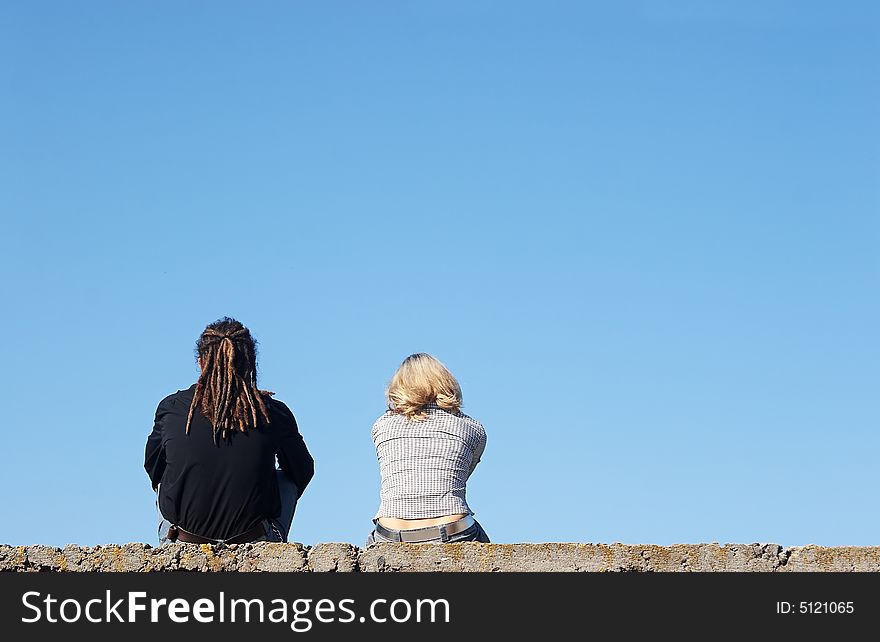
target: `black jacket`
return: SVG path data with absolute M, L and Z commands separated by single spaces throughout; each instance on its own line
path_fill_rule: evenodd
M 276 473 L 276 457 L 281 470 L 298 486 L 300 496 L 313 476 L 314 464 L 296 424 L 294 416 L 284 403 L 264 395 L 270 422 L 261 419 L 257 428 L 230 434 L 225 441 L 218 436 L 215 446 L 211 424 L 198 409 L 194 411 L 189 433 L 185 435 L 185 424 L 195 390 L 195 385 L 167 397 L 158 404 L 153 430 L 146 443 L 145 468 L 155 489 L 160 483 L 159 508 L 165 518 L 185 530 L 209 538 L 226 539 L 254 528 L 264 519 L 279 516 L 281 508 Z

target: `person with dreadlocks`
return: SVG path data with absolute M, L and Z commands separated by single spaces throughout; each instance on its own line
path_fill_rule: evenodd
M 296 504 L 314 474 L 314 462 L 300 434 L 295 417 L 286 405 L 257 387 L 256 344 L 248 329 L 236 320 L 225 317 L 205 327 L 195 347 L 201 373 L 196 383 L 163 399 L 157 407 L 153 429 L 146 443 L 145 468 L 157 493 L 157 506 L 160 512 L 159 543 L 178 541 L 196 543 L 243 543 L 257 541 L 286 541 Z

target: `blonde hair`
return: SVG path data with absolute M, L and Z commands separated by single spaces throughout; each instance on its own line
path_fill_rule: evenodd
M 407 356 L 393 376 L 386 391 L 389 409 L 402 415 L 408 419 L 417 421 L 426 418 L 425 408 L 429 404 L 434 403 L 443 409 L 452 412 L 458 412 L 462 404 L 462 394 L 459 384 L 453 375 L 441 362 L 431 355 L 423 353 L 418 353 Z

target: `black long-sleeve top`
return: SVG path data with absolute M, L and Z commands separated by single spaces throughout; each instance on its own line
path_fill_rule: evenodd
M 213 439 L 213 428 L 198 408 L 194 411 L 188 436 L 185 432 L 185 424 L 195 390 L 195 385 L 171 395 L 159 402 L 152 432 L 148 438 L 145 451 L 145 468 L 155 489 L 160 483 L 159 508 L 165 518 L 185 530 L 208 538 L 227 539 L 254 528 L 264 519 L 278 516 L 281 510 L 280 497 L 276 476 L 276 455 L 280 469 L 298 486 L 300 496 L 314 475 L 314 462 L 300 434 L 293 414 L 285 404 L 268 396 L 264 396 L 269 418 L 268 424 L 261 418 L 257 428 L 233 432 L 224 440 L 218 436 L 216 445 Z

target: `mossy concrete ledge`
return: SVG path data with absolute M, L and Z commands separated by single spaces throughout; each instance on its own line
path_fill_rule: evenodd
M 70 545 L 60 548 L 40 545 L 26 546 L 0 545 L 0 572 L 86 572 L 90 571 L 137 572 L 193 571 L 208 572 L 642 572 L 812 572 L 819 571 L 880 572 L 880 547 L 832 547 L 808 546 L 785 548 L 777 544 L 683 544 L 668 546 L 625 544 L 542 543 L 538 544 L 378 544 L 362 549 L 346 543 L 325 543 L 314 545 L 265 543 L 224 546 L 181 544 L 158 547 L 140 543 L 88 547 Z

